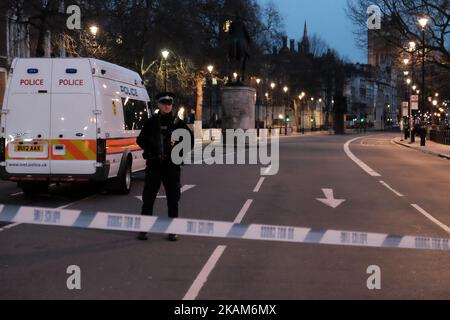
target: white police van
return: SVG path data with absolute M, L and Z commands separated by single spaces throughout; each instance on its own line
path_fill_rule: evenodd
M 149 97 L 141 78 L 137 73 L 116 65 L 90 58 L 26 58 L 13 60 L 1 114 L 0 137 L 0 177 L 5 180 L 16 181 L 25 192 L 32 192 L 48 187 L 49 183 L 62 182 L 75 182 L 108 181 L 109 189 L 126 195 L 130 191 L 132 172 L 145 170 L 145 161 L 142 156 L 142 151 L 136 143 L 136 139 L 149 115 Z

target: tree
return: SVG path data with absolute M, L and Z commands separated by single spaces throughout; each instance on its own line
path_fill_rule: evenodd
M 422 43 L 422 30 L 418 23 L 418 19 L 425 16 L 429 18 L 429 24 L 426 29 L 426 49 L 429 51 L 428 58 L 440 68 L 450 70 L 450 0 L 348 0 L 347 9 L 347 13 L 357 27 L 356 33 L 359 45 L 367 48 L 367 22 L 368 16 L 366 12 L 368 7 L 375 4 L 381 9 L 383 20 L 381 22 L 389 25 L 390 30 L 387 33 L 385 27 L 378 31 L 373 31 L 377 36 L 385 40 L 389 45 L 393 46 L 400 52 L 406 52 L 407 42 L 412 41 L 418 43 Z
M 65 27 L 64 13 L 64 9 L 63 7 L 64 1 L 60 0 L 49 0 L 45 1 L 41 0 L 29 0 L 25 1 L 21 0 L 4 0 L 0 5 L 0 11 L 7 12 L 9 17 L 14 17 L 15 22 L 29 27 L 31 33 L 36 33 L 36 42 L 33 50 L 32 55 L 39 57 L 44 56 L 46 50 L 45 46 L 48 35 L 54 32 L 57 33 Z

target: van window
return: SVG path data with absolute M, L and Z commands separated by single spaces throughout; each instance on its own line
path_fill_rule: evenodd
M 141 130 L 148 119 L 148 113 L 147 106 L 146 102 L 127 98 L 122 98 L 123 111 L 124 117 L 124 124 L 125 130 Z

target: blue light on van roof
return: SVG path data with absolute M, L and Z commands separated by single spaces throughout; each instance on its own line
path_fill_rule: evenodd
M 66 73 L 71 74 L 75 74 L 77 73 L 77 69 L 73 68 L 68 68 L 67 70 L 66 68 Z
M 38 73 L 38 69 L 34 68 L 29 68 L 28 70 L 27 68 L 27 73 L 30 74 L 36 74 Z

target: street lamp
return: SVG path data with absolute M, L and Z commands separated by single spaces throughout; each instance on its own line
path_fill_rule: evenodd
M 161 53 L 164 60 L 164 86 L 166 93 L 167 91 L 167 76 L 168 78 L 167 69 L 167 60 L 170 54 L 168 50 L 163 50 Z
M 426 47 L 425 38 L 425 29 L 428 23 L 429 19 L 425 17 L 423 17 L 419 19 L 419 23 L 422 29 L 422 89 L 421 87 L 422 95 L 422 105 L 421 109 L 424 113 L 426 109 L 425 106 L 426 100 L 425 96 L 426 92 L 425 87 L 425 60 L 426 50 L 425 45 Z M 422 128 L 421 133 L 421 146 L 425 146 L 425 130 L 426 129 Z
M 411 90 L 411 86 L 412 80 L 409 78 L 406 79 L 407 86 L 406 95 L 407 93 L 408 107 L 409 125 L 409 132 L 411 140 L 411 143 L 413 143 L 415 139 L 413 131 L 413 125 L 414 125 L 412 112 L 411 97 L 410 98 L 411 94 L 410 92 Z
M 299 97 L 299 98 L 301 101 L 301 130 L 302 134 L 305 134 L 304 121 L 304 105 L 306 98 L 306 93 L 302 91 Z
M 256 108 L 256 113 L 257 131 L 259 137 L 260 121 L 260 107 L 261 101 L 259 93 L 260 89 L 259 84 L 260 86 L 261 80 L 262 79 L 258 78 L 256 80 L 257 87 L 257 91 Z M 258 100 L 260 100 L 259 102 L 258 104 Z
M 208 65 L 207 68 L 208 71 L 210 76 L 210 81 L 209 96 L 210 100 L 209 107 L 209 114 L 208 125 L 210 129 L 211 127 L 211 122 L 213 114 L 212 110 L 213 108 L 212 104 L 213 78 L 212 73 L 214 69 L 214 66 L 212 65 Z
M 287 127 L 288 125 L 287 121 L 288 117 L 287 114 L 288 104 L 288 100 L 286 96 L 287 92 L 288 94 L 289 88 L 286 86 L 284 86 L 283 90 L 285 94 L 284 101 L 285 99 L 285 116 L 284 120 L 285 124 L 285 134 L 287 137 L 287 133 L 288 129 Z
M 271 127 L 273 127 L 274 119 L 274 90 L 276 86 L 276 85 L 273 81 L 270 85 L 271 89 L 272 89 L 271 96 L 272 113 L 271 119 L 272 117 Z
M 98 26 L 94 25 L 93 25 L 89 27 L 90 33 L 95 37 L 97 34 L 99 30 Z
M 423 94 L 422 95 L 422 110 L 425 110 L 425 56 L 426 52 L 425 43 L 425 29 L 428 23 L 429 19 L 425 17 L 421 17 L 418 21 L 422 29 L 422 86 L 421 90 Z

